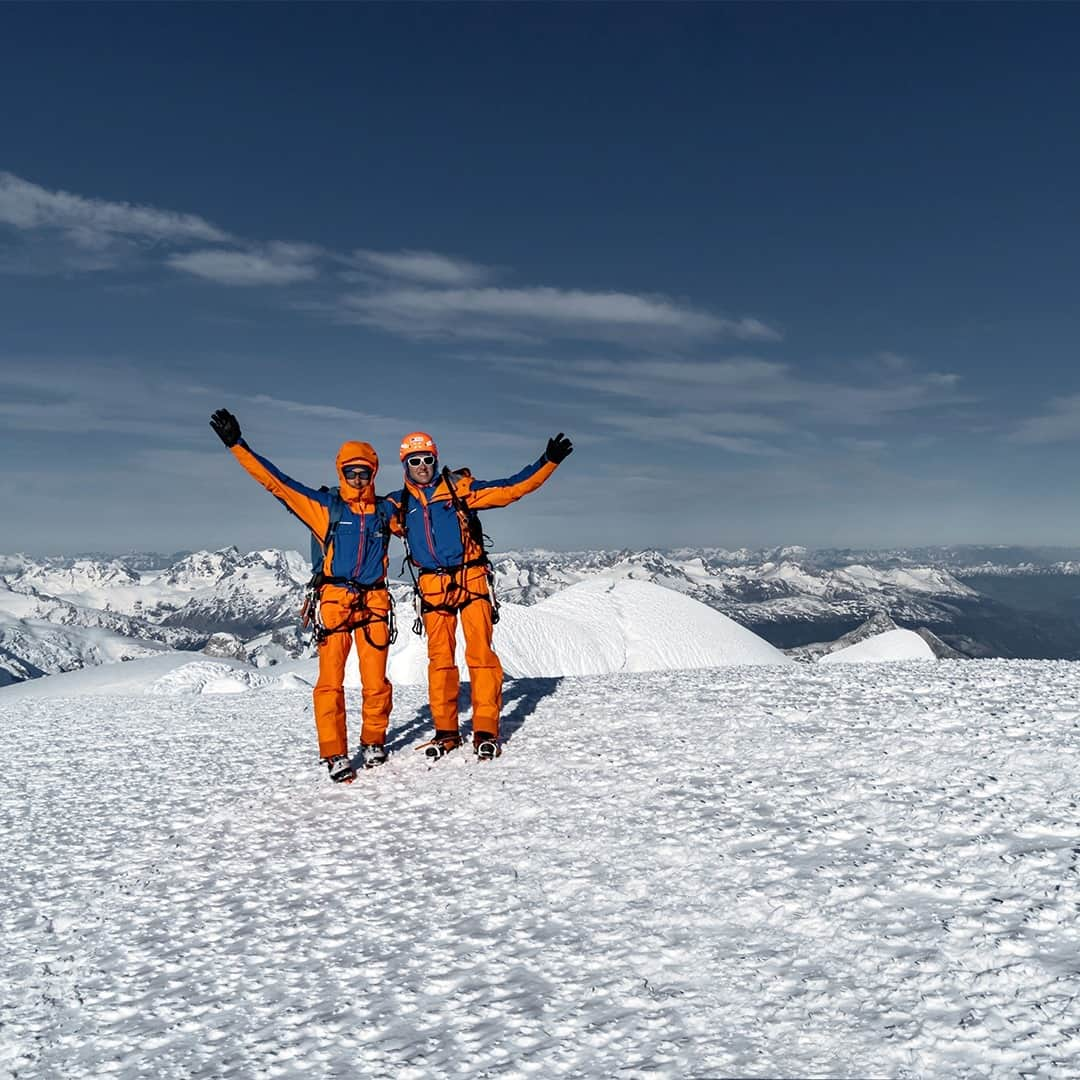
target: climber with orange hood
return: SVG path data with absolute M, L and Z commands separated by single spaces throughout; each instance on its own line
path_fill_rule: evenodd
M 323 553 L 321 570 L 314 579 L 319 672 L 313 695 L 320 758 L 327 763 L 331 780 L 350 783 L 357 775 L 348 753 L 344 684 L 345 665 L 353 639 L 356 643 L 362 686 L 362 761 L 366 768 L 386 762 L 385 737 L 392 704 L 392 687 L 386 676 L 387 654 L 393 638 L 393 615 L 386 579 L 389 520 L 393 508 L 374 493 L 379 458 L 368 442 L 344 442 L 336 457 L 339 492 L 312 489 L 287 476 L 266 459 L 252 451 L 243 440 L 237 418 L 223 408 L 213 414 L 209 424 L 244 469 L 310 529 Z
M 428 635 L 429 700 L 435 730 L 433 740 L 425 747 L 429 757 L 437 758 L 461 745 L 458 710 L 459 673 L 455 659 L 457 626 L 460 619 L 465 642 L 465 659 L 470 675 L 474 753 L 482 760 L 497 757 L 501 752 L 499 737 L 503 670 L 491 643 L 497 612 L 491 586 L 492 569 L 484 548 L 484 538 L 477 511 L 506 506 L 540 487 L 574 448 L 562 432 L 548 440 L 544 454 L 510 478 L 486 481 L 475 479 L 468 470 L 439 469 L 438 450 L 430 434 L 415 431 L 401 440 L 400 455 L 405 474 L 403 487 L 385 497 L 394 510 L 389 526 L 405 543 L 408 564 L 414 579 L 418 619 L 413 631 Z

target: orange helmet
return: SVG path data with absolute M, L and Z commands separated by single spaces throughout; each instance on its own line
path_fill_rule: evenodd
M 437 447 L 431 436 L 424 432 L 419 431 L 408 434 L 404 437 L 400 445 L 400 458 L 403 462 L 410 454 L 428 452 L 438 457 Z

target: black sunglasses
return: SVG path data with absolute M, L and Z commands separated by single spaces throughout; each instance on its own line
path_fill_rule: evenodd
M 364 466 L 343 466 L 342 473 L 346 479 L 355 480 L 370 480 L 372 474 L 371 469 Z

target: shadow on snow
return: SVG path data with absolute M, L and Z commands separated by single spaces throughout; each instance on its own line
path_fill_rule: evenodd
M 500 738 L 504 744 L 510 741 L 535 711 L 540 702 L 555 693 L 561 681 L 561 677 L 507 679 L 503 689 L 503 708 L 500 724 Z M 393 752 L 406 748 L 420 736 L 430 737 L 434 730 L 430 707 L 425 705 L 397 731 L 392 730 L 387 742 L 387 750 Z M 459 713 L 464 714 L 471 706 L 469 686 L 463 683 L 459 691 Z M 461 723 L 462 738 L 467 739 L 471 731 L 471 723 Z

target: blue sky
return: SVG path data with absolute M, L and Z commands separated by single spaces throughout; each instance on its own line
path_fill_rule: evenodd
M 506 476 L 536 457 L 555 430 L 570 432 L 578 449 L 543 492 L 486 519 L 497 546 L 849 545 L 974 542 L 1076 543 L 1080 514 L 1074 492 L 1080 425 L 1080 209 L 1078 9 L 1075 5 L 614 4 L 504 5 L 22 5 L 0 5 L 0 428 L 0 550 L 58 551 L 300 546 L 298 526 L 224 455 L 205 422 L 214 407 L 230 407 L 254 447 L 309 484 L 331 480 L 334 450 L 347 437 L 371 440 L 384 458 L 380 488 L 396 487 L 399 436 L 418 427 L 436 435 L 445 464 Z

